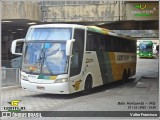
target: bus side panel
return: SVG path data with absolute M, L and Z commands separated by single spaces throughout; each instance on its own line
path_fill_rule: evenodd
M 87 78 L 87 75 L 91 73 L 93 81 L 93 87 L 99 86 L 104 84 L 103 83 L 100 69 L 99 62 L 98 58 L 99 58 L 96 53 L 95 51 L 92 51 L 87 53 L 86 51 L 86 68 L 85 75 Z
M 88 75 L 91 75 L 92 76 L 93 86 L 94 87 L 98 86 L 103 85 L 103 83 L 102 79 L 99 65 L 97 56 L 96 52 L 90 51 L 88 52 L 86 52 L 85 55 L 82 68 L 81 73 L 77 75 L 73 76 L 70 77 L 69 89 L 70 93 L 73 93 L 78 92 L 84 90 L 85 81 Z
M 97 51 L 97 56 L 99 65 L 102 78 L 103 82 L 103 84 L 106 84 L 112 82 L 113 80 L 112 70 L 110 56 L 109 58 L 109 53 L 107 52 L 101 51 Z
M 117 65 L 115 56 L 114 52 L 110 52 L 109 54 L 111 62 L 111 65 L 113 78 L 115 81 L 118 80 L 122 79 L 123 70 L 122 66 L 125 66 L 121 64 L 118 64 Z
M 114 81 L 115 80 L 122 80 L 122 78 L 124 70 L 126 70 L 127 75 L 128 74 L 130 70 L 130 76 L 131 76 L 135 75 L 136 69 L 136 54 L 134 53 L 126 53 L 114 52 L 110 52 L 109 55 L 111 60 L 111 64 L 113 76 Z

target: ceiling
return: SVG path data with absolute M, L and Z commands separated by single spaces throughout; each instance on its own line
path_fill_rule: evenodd
M 23 19 L 14 20 L 16 19 L 10 19 L 8 20 L 3 20 L 2 23 L 2 35 L 8 34 L 6 35 L 11 34 L 18 34 L 25 35 L 29 27 L 30 26 L 32 25 L 28 24 L 29 23 L 33 23 L 34 22 L 38 24 L 40 23 L 38 21 L 34 21 Z
M 72 23 L 74 24 L 89 25 L 94 25 L 105 28 L 112 30 L 158 30 L 159 28 L 159 21 L 118 21 L 114 22 L 66 22 L 70 24 Z M 39 24 L 48 24 L 52 23 L 53 25 L 53 22 L 46 22 L 34 21 L 23 19 L 10 19 L 8 20 L 2 20 L 2 35 L 8 35 L 13 34 L 11 35 L 16 36 L 20 38 L 26 37 L 25 36 L 29 27 L 34 23 Z M 28 24 L 31 23 L 33 23 L 32 24 Z

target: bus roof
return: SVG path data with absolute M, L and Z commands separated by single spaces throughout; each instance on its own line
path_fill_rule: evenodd
M 114 33 L 113 31 L 103 28 L 102 28 L 95 26 L 87 26 L 88 30 L 91 31 L 103 34 L 105 34 L 113 36 L 127 39 L 132 40 L 137 40 L 129 36 L 127 36 L 120 34 Z
M 72 28 L 76 27 L 84 29 L 87 27 L 83 25 L 73 24 L 43 24 L 41 25 L 34 25 L 29 28 L 47 28 L 60 27 Z
M 32 28 L 47 28 L 60 27 L 73 28 L 77 28 L 86 29 L 90 31 L 98 33 L 105 34 L 113 36 L 127 39 L 132 40 L 137 40 L 129 36 L 127 36 L 120 34 L 115 33 L 110 30 L 103 28 L 102 28 L 95 26 L 87 26 L 75 24 L 64 24 L 60 23 L 62 24 L 49 24 L 35 25 L 29 27 Z
M 91 31 L 104 34 L 108 34 L 108 33 L 110 30 L 102 28 L 95 26 L 87 26 L 88 30 Z
M 153 42 L 151 41 L 144 41 L 146 40 L 142 41 L 141 40 L 140 45 L 142 43 L 149 44 L 153 45 Z

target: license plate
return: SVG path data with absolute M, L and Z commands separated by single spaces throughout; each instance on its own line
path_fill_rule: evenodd
M 37 86 L 37 89 L 44 90 L 45 90 L 45 87 L 41 86 Z

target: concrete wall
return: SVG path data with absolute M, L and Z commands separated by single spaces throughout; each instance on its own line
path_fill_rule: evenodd
M 158 20 L 159 18 L 159 8 L 158 3 L 154 3 L 148 2 L 149 3 L 134 2 L 114 1 L 78 1 L 74 0 L 72 1 L 47 1 L 49 2 L 43 1 L 38 2 L 28 1 L 13 1 L 15 2 L 9 1 L 3 1 L 2 4 L 2 19 L 25 19 L 42 21 L 51 22 L 84 22 L 91 21 L 89 22 L 100 21 L 104 21 L 135 20 Z M 150 16 L 136 16 L 137 13 L 143 13 L 150 14 Z M 137 5 L 141 5 L 142 9 L 134 7 Z M 144 9 L 142 7 L 146 6 Z
M 68 5 L 64 4 L 54 5 L 50 5 L 47 3 L 45 3 L 46 7 L 46 12 L 44 12 L 44 20 L 50 22 L 56 22 L 63 21 L 67 22 L 78 21 L 112 21 L 116 21 L 120 19 L 119 17 L 119 13 L 122 12 L 122 8 L 121 10 L 120 7 L 119 2 L 112 1 L 112 2 L 107 1 L 107 3 L 103 3 L 103 4 L 100 2 L 96 4 L 86 4 L 88 3 L 82 4 L 72 4 Z
M 123 20 L 121 21 L 128 20 L 158 20 L 159 18 L 159 10 L 158 1 L 157 3 L 153 2 L 134 2 L 114 1 L 100 1 L 95 4 L 94 3 L 90 1 L 90 2 L 88 5 L 87 2 L 83 4 L 78 4 L 76 0 L 72 3 L 68 4 L 61 2 L 56 1 L 56 3 L 52 2 L 45 2 L 43 3 L 45 7 L 44 16 L 44 21 L 53 22 L 59 22 L 61 21 L 66 22 L 85 21 L 92 21 L 90 22 L 99 21 L 116 21 Z M 140 8 L 136 8 L 136 6 L 140 6 Z
M 18 2 L 14 1 L 15 2 L 9 1 L 2 1 L 2 9 L 1 7 L 2 13 L 2 19 L 23 19 L 36 20 L 40 20 L 41 18 L 41 11 L 40 7 L 41 8 L 39 4 L 37 3 L 39 2 L 23 1 L 16 1 Z

